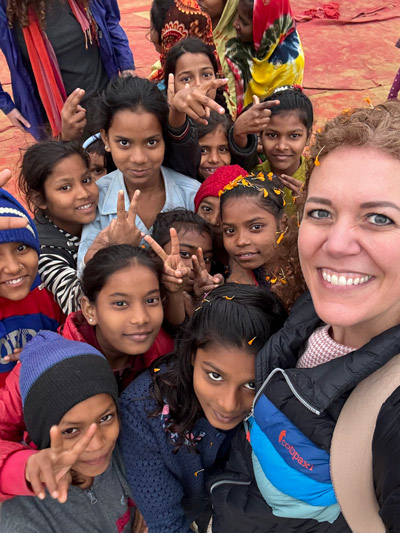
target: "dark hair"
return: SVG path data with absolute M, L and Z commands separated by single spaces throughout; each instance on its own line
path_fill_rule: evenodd
M 178 208 L 173 210 L 159 213 L 153 225 L 152 237 L 162 247 L 166 245 L 170 240 L 170 228 L 175 228 L 177 232 L 181 231 L 183 229 L 188 231 L 193 230 L 201 234 L 209 234 L 212 240 L 213 235 L 211 227 L 204 219 L 194 212 L 182 208 Z
M 303 93 L 301 89 L 293 87 L 293 88 L 277 89 L 273 94 L 267 97 L 264 101 L 279 100 L 279 105 L 271 107 L 271 116 L 286 112 L 297 111 L 301 121 L 308 130 L 312 129 L 314 119 L 313 114 L 313 107 L 310 99 Z
M 208 123 L 207 125 L 198 123 L 196 125 L 198 133 L 198 138 L 199 140 L 208 134 L 213 132 L 219 125 L 221 125 L 228 139 L 229 131 L 233 125 L 233 121 L 228 113 L 222 114 L 222 115 L 213 110 L 212 110 L 209 117 L 207 119 Z
M 29 147 L 26 151 L 23 157 L 20 174 L 18 180 L 18 185 L 20 189 L 26 196 L 29 207 L 33 212 L 38 211 L 32 197 L 33 192 L 39 193 L 45 199 L 44 186 L 45 182 L 54 169 L 56 165 L 66 158 L 76 155 L 81 157 L 85 165 L 89 168 L 89 156 L 78 142 L 65 142 L 53 140 L 39 142 Z
M 197 54 L 203 54 L 207 56 L 211 63 L 216 77 L 218 73 L 218 66 L 217 61 L 211 47 L 199 38 L 193 37 L 188 37 L 183 39 L 174 45 L 169 51 L 166 57 L 165 70 L 165 84 L 168 85 L 168 77 L 170 73 L 175 74 L 177 60 L 186 53 Z
M 201 303 L 183 329 L 181 336 L 176 344 L 176 352 L 157 361 L 157 367 L 164 361 L 169 363 L 166 371 L 162 373 L 153 373 L 153 385 L 151 392 L 158 405 L 157 410 L 149 416 L 160 416 L 166 401 L 169 407 L 169 416 L 168 431 L 178 434 L 175 449 L 176 453 L 186 440 L 194 444 L 193 438 L 190 434 L 197 419 L 202 416 L 202 411 L 193 388 L 193 360 L 198 349 L 217 344 L 246 350 L 254 357 L 273 333 L 280 329 L 286 317 L 286 313 L 280 302 L 270 291 L 257 287 L 228 283 L 211 291 Z
M 134 112 L 141 109 L 156 116 L 160 123 L 163 131 L 164 137 L 166 137 L 168 115 L 169 111 L 167 100 L 157 86 L 148 80 L 135 76 L 127 75 L 112 79 L 100 97 L 98 113 L 99 113 L 98 119 L 99 127 L 107 132 L 111 125 L 114 117 L 117 112 L 125 110 L 130 110 Z
M 103 157 L 104 161 L 104 165 L 108 173 L 109 173 L 117 169 L 112 158 L 111 153 L 105 150 L 105 146 L 103 141 L 100 137 L 87 146 L 86 150 L 89 154 L 92 153 L 98 154 L 99 156 Z
M 278 224 L 284 213 L 284 198 L 283 185 L 278 176 L 261 172 L 256 175 L 251 173 L 243 178 L 251 185 L 247 186 L 240 182 L 232 188 L 225 191 L 220 197 L 220 210 L 222 219 L 223 207 L 227 200 L 234 198 L 245 197 L 254 197 L 262 207 L 274 216 Z M 265 197 L 264 189 L 268 195 Z M 258 177 L 259 175 L 263 180 Z
M 162 265 L 160 260 L 150 252 L 141 247 L 122 244 L 120 245 L 113 245 L 100 249 L 87 264 L 83 271 L 81 283 L 82 293 L 87 297 L 90 302 L 95 302 L 100 292 L 110 277 L 115 273 L 132 265 L 136 265 L 145 267 L 152 271 L 160 281 L 162 269 Z
M 164 26 L 166 16 L 169 10 L 173 4 L 175 0 L 153 0 L 150 11 L 150 21 L 152 26 L 159 36 L 159 40 L 161 41 L 161 32 Z

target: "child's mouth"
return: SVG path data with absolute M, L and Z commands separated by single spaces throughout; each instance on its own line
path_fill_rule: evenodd
M 6 285 L 17 286 L 21 285 L 25 280 L 26 276 L 22 276 L 17 278 L 16 278 L 2 282 L 6 284 Z
M 83 205 L 76 208 L 78 210 L 87 210 L 91 209 L 94 205 L 93 203 L 90 203 Z

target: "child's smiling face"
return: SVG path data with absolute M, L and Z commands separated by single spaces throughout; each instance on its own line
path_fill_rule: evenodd
M 27 296 L 38 272 L 38 253 L 32 248 L 23 243 L 11 242 L 0 244 L 0 297 L 15 301 L 21 300 Z
M 214 131 L 205 135 L 198 141 L 201 149 L 201 160 L 198 173 L 203 180 L 207 178 L 213 174 L 217 168 L 231 164 L 231 154 L 229 150 L 229 145 L 227 135 L 223 126 L 219 124 Z

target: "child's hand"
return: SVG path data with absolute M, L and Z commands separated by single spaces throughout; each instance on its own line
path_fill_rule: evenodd
M 15 349 L 14 349 L 12 354 L 8 355 L 3 358 L 4 362 L 18 362 L 19 360 L 20 353 L 22 352 L 22 348 L 17 348 Z
M 181 259 L 179 239 L 175 228 L 170 228 L 171 244 L 171 254 L 167 255 L 163 248 L 149 235 L 142 234 L 142 236 L 152 249 L 160 258 L 164 264 L 164 268 L 162 278 L 161 280 L 167 291 L 172 292 L 176 292 L 183 289 L 184 284 L 184 280 L 189 278 L 190 274 L 190 268 L 185 267 Z
M 97 430 L 97 424 L 91 424 L 85 434 L 83 434 L 69 450 L 64 450 L 63 440 L 59 426 L 53 426 L 50 430 L 50 437 L 51 441 L 50 448 L 42 450 L 30 456 L 27 462 L 25 470 L 25 476 L 26 480 L 31 486 L 34 493 L 40 499 L 45 499 L 45 493 L 43 485 L 45 485 L 52 498 L 56 499 L 61 503 L 65 503 L 68 496 L 68 491 L 71 481 L 71 477 L 70 470 L 90 443 Z
M 288 175 L 282 174 L 280 177 L 281 182 L 282 181 L 283 185 L 290 189 L 295 195 L 298 195 L 301 191 L 304 185 L 305 184 L 301 181 L 293 177 Z
M 234 141 L 239 147 L 244 148 L 247 146 L 247 135 L 252 134 L 257 134 L 263 131 L 268 125 L 270 121 L 271 112 L 270 108 L 276 105 L 279 105 L 279 101 L 275 100 L 261 103 L 258 97 L 254 94 L 253 99 L 253 105 L 246 111 L 239 115 L 235 122 L 233 132 Z
M 194 294 L 199 298 L 203 296 L 207 292 L 211 291 L 219 286 L 224 284 L 224 279 L 221 274 L 217 274 L 213 276 L 207 272 L 202 249 L 198 248 L 195 255 L 192 256 L 192 260 L 194 273 L 194 287 L 193 285 Z
M 81 101 L 85 94 L 85 90 L 77 88 L 69 95 L 65 102 L 61 112 L 62 123 L 61 136 L 63 141 L 79 140 L 82 135 L 87 122 L 86 117 L 86 111 L 80 104 Z
M 168 80 L 168 100 L 170 107 L 169 124 L 173 127 L 178 127 L 183 125 L 186 115 L 198 122 L 207 125 L 207 119 L 210 115 L 210 111 L 214 110 L 220 114 L 224 114 L 225 110 L 214 100 L 207 95 L 210 91 L 214 91 L 220 87 L 226 85 L 227 79 L 215 79 L 208 81 L 203 84 L 191 87 L 187 83 L 185 88 L 175 93 L 174 82 L 174 75 L 170 74 Z
M 141 240 L 141 232 L 137 228 L 135 223 L 139 196 L 140 196 L 140 190 L 136 190 L 133 195 L 128 212 L 125 211 L 125 205 L 124 192 L 119 190 L 117 205 L 117 218 L 112 220 L 108 228 L 108 240 L 110 244 L 127 244 L 135 246 L 139 245 Z

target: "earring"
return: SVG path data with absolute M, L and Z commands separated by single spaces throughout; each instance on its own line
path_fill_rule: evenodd
M 109 147 L 106 143 L 105 147 L 105 151 L 106 149 L 108 152 L 109 148 Z
M 89 321 L 90 323 L 93 322 L 93 318 L 89 318 Z

